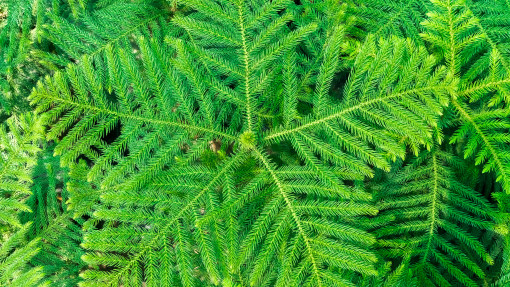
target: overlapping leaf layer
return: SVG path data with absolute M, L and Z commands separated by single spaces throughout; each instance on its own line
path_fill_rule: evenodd
M 509 91 L 510 86 L 509 7 L 505 1 L 383 1 L 199 0 L 130 0 L 2 1 L 0 5 L 5 17 L 0 38 L 1 76 L 0 185 L 0 285 L 10 286 L 493 286 L 506 286 L 510 272 L 508 229 L 510 208 Z

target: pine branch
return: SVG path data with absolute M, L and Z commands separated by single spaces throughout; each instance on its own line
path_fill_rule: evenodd
M 408 165 L 402 169 L 386 183 L 378 197 L 380 201 L 381 215 L 394 217 L 394 222 L 378 230 L 381 248 L 385 248 L 384 253 L 391 258 L 412 256 L 416 258 L 411 266 L 414 274 L 422 282 L 430 282 L 437 285 L 441 285 L 453 279 L 463 286 L 476 286 L 473 274 L 484 279 L 484 270 L 466 254 L 469 249 L 491 264 L 493 260 L 475 236 L 477 229 L 491 229 L 493 209 L 487 201 L 473 190 L 459 182 L 456 178 L 456 171 L 451 168 L 458 165 L 460 161 L 452 155 L 443 151 L 437 146 L 430 152 L 423 152 Z

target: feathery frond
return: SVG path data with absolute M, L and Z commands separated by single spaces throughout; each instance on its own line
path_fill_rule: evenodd
M 459 181 L 457 175 L 462 167 L 462 160 L 436 146 L 430 152 L 424 151 L 386 183 L 377 196 L 381 212 L 380 216 L 394 218 L 389 224 L 377 230 L 383 254 L 391 258 L 412 256 L 410 266 L 421 285 L 454 286 L 478 286 L 474 277 L 485 278 L 484 272 L 471 257 L 470 252 L 492 265 L 493 260 L 474 234 L 473 230 L 490 230 L 492 225 L 493 207 L 480 195 Z
M 242 0 L 149 0 L 139 1 L 105 0 L 26 1 L 0 0 L 0 92 L 0 193 L 0 285 L 11 286 L 360 286 L 504 286 L 508 280 L 509 261 L 510 199 L 509 100 L 508 5 L 505 1 L 435 0 L 384 1 Z

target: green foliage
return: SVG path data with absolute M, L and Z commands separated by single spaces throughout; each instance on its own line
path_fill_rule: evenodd
M 1 35 L 2 113 L 0 135 L 0 229 L 0 286 L 454 286 L 505 286 L 509 283 L 510 156 L 508 20 L 510 8 L 505 1 L 378 1 L 372 0 L 338 1 L 148 0 L 38 0 L 30 1 L 1 1 L 0 7 L 6 14 Z
M 0 145 L 1 149 L 0 176 L 0 208 L 2 237 L 0 243 L 0 284 L 6 286 L 36 286 L 44 276 L 40 268 L 30 268 L 26 266 L 31 259 L 38 251 L 37 240 L 27 243 L 25 239 L 31 227 L 31 222 L 26 223 L 18 218 L 18 213 L 30 211 L 30 206 L 25 202 L 32 193 L 30 188 L 32 180 L 31 173 L 37 162 L 35 158 L 40 150 L 38 144 L 42 134 L 41 124 L 32 114 L 9 118 L 0 128 Z
M 41 241 L 37 246 L 40 250 L 30 261 L 31 268 L 40 268 L 45 275 L 43 280 L 51 286 L 75 286 L 80 281 L 79 272 L 85 265 L 81 258 L 85 251 L 80 247 L 83 235 L 82 226 L 84 219 L 73 215 L 73 211 L 69 209 L 66 203 L 74 189 L 74 184 L 79 183 L 79 177 L 70 178 L 66 169 L 60 169 L 59 158 L 53 157 L 51 148 L 47 148 L 39 157 L 38 162 L 32 173 L 34 183 L 32 187 L 32 195 L 26 202 L 31 211 L 20 215 L 22 221 L 31 224 L 26 239 L 30 245 L 32 241 Z
M 493 209 L 486 199 L 458 180 L 457 174 L 465 168 L 461 160 L 450 153 L 443 151 L 438 147 L 434 147 L 432 151 L 424 151 L 414 159 L 404 168 L 389 179 L 378 194 L 381 216 L 392 218 L 391 225 L 386 225 L 377 230 L 380 248 L 389 258 L 410 257 L 410 261 L 402 263 L 410 266 L 422 285 L 457 286 L 478 286 L 474 277 L 484 278 L 484 272 L 470 254 L 492 265 L 494 261 L 476 237 L 476 231 L 490 229 L 491 225 Z M 442 274 L 441 270 L 447 270 L 448 274 Z
M 1 149 L 0 166 L 0 187 L 1 197 L 0 205 L 1 213 L 0 217 L 1 227 L 4 232 L 14 227 L 19 228 L 23 225 L 17 217 L 17 213 L 21 211 L 26 211 L 30 209 L 25 203 L 26 198 L 31 194 L 30 185 L 33 180 L 31 171 L 37 162 L 36 157 L 40 149 L 39 145 L 42 135 L 42 129 L 40 120 L 32 114 L 14 116 L 8 119 L 0 128 L 0 145 Z
M 2 203 L 2 225 L 0 281 L 3 286 L 74 286 L 80 281 L 79 272 L 86 265 L 81 259 L 84 250 L 80 247 L 83 235 L 82 227 L 84 220 L 80 214 L 74 214 L 67 206 L 70 194 L 77 191 L 76 186 L 80 186 L 80 192 L 85 191 L 86 185 L 90 190 L 91 186 L 78 176 L 70 178 L 66 169 L 60 168 L 59 158 L 52 156 L 52 148 L 41 144 L 42 125 L 33 114 L 18 117 L 12 117 L 4 124 L 1 136 L 2 142 L 2 175 L 1 179 Z M 74 171 L 83 170 L 83 164 L 74 167 Z
M 352 17 L 355 22 L 352 28 L 352 35 L 363 38 L 369 33 L 382 37 L 386 37 L 390 35 L 394 35 L 405 38 L 409 38 L 423 45 L 423 40 L 419 34 L 425 30 L 421 23 L 425 19 L 427 11 L 428 13 L 432 5 L 431 1 L 423 0 L 395 0 L 387 1 L 365 0 L 353 0 L 353 5 L 349 6 L 348 14 Z

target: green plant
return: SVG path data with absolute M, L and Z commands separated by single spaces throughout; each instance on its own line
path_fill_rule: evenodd
M 5 61 L 3 107 L 6 120 L 1 142 L 15 141 L 13 148 L 3 143 L 0 181 L 3 234 L 0 244 L 0 281 L 2 285 L 101 286 L 460 286 L 504 286 L 508 280 L 510 164 L 508 108 L 509 66 L 507 51 L 508 18 L 505 3 L 450 1 L 338 1 L 114 0 L 43 1 L 3 2 L 7 15 L 2 42 L 8 50 L 24 50 L 14 61 Z M 23 23 L 21 33 L 11 23 Z M 388 13 L 387 22 L 378 18 Z

